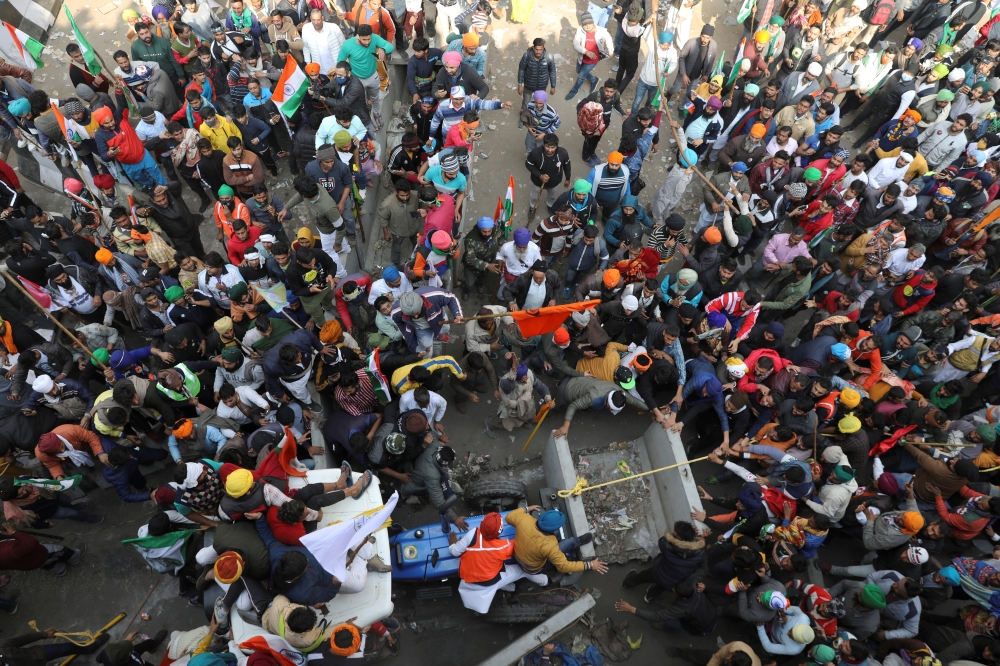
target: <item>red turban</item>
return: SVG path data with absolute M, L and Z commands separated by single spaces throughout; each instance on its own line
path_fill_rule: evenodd
M 44 434 L 40 437 L 36 448 L 39 452 L 54 455 L 58 454 L 62 446 L 62 443 L 55 434 L 50 432 Z
M 114 178 L 109 174 L 101 174 L 93 178 L 95 186 L 102 189 L 111 189 L 115 184 Z
M 113 115 L 111 109 L 105 106 L 93 112 L 92 116 L 97 123 L 102 124 L 107 120 L 113 118 Z
M 172 487 L 166 486 L 168 487 L 161 487 L 154 492 L 153 498 L 155 503 L 159 505 L 166 505 L 174 503 L 176 499 L 176 492 Z
M 495 512 L 491 512 L 483 517 L 480 526 L 480 530 L 484 538 L 491 540 L 498 539 L 502 528 L 502 519 L 499 513 Z

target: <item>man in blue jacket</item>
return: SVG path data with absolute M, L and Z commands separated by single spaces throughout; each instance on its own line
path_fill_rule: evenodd
M 315 352 L 327 355 L 334 353 L 335 348 L 323 345 L 314 332 L 307 329 L 299 329 L 282 337 L 282 344 L 274 347 L 268 352 L 263 365 L 266 388 L 271 397 L 283 403 L 287 403 L 293 398 L 297 399 L 311 411 L 319 410 L 318 405 L 313 405 L 311 397 L 307 388 Z
M 572 249 L 568 258 L 568 262 L 564 283 L 563 298 L 568 299 L 582 277 L 587 275 L 595 265 L 600 270 L 606 269 L 610 257 L 608 247 L 603 238 L 600 238 L 600 232 L 597 226 L 593 224 L 588 224 L 575 232 L 572 242 Z
M 104 466 L 102 470 L 104 479 L 113 486 L 122 501 L 131 503 L 144 502 L 153 498 L 155 491 L 149 490 L 146 478 L 138 469 L 138 461 L 131 456 L 131 451 L 127 447 L 119 446 L 112 449 L 108 454 L 108 464 Z M 133 493 L 132 488 L 139 489 Z
M 450 341 L 447 335 L 450 325 L 441 325 L 445 319 L 443 308 L 448 307 L 455 324 L 461 325 L 464 321 L 462 310 L 457 298 L 451 293 L 440 288 L 427 286 L 419 288 L 412 292 L 403 293 L 391 313 L 391 317 L 402 334 L 404 341 L 412 352 L 416 353 L 422 358 L 426 357 L 434 345 Z M 440 355 L 435 351 L 434 356 Z
M 626 233 L 629 227 L 640 224 L 647 229 L 652 230 L 653 222 L 639 202 L 636 196 L 629 194 L 622 199 L 622 205 L 607 220 L 603 236 L 609 248 L 613 246 L 616 250 L 627 246 L 635 236 L 631 237 Z M 634 231 L 640 231 L 637 237 L 642 238 L 641 227 L 635 227 Z
M 346 222 L 348 238 L 355 234 L 355 224 L 353 208 L 350 204 L 352 177 L 358 188 L 363 189 L 367 187 L 367 178 L 362 170 L 352 163 L 348 165 L 339 159 L 335 148 L 317 150 L 317 159 L 309 163 L 305 169 L 305 175 L 324 187 L 337 204 L 338 210 Z M 352 175 L 352 167 L 356 169 Z
M 306 548 L 287 546 L 277 541 L 265 519 L 259 519 L 255 521 L 258 533 L 268 549 L 271 563 L 271 582 L 274 589 L 284 595 L 293 603 L 311 606 L 329 602 L 340 592 L 341 582 L 326 572 L 317 559 Z

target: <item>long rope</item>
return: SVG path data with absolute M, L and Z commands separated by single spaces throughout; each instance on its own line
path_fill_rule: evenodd
M 709 459 L 709 456 L 704 456 L 693 460 L 677 463 L 656 469 L 629 476 L 592 486 L 590 486 L 585 478 L 578 478 L 575 486 L 568 490 L 562 490 L 558 491 L 559 497 L 566 498 L 573 496 L 577 496 L 587 491 L 593 490 L 614 484 L 633 480 L 645 476 L 682 466 Z

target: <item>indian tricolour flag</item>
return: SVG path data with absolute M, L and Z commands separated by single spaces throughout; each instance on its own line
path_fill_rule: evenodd
M 32 71 L 44 66 L 44 62 L 40 58 L 44 45 L 7 22 L 3 22 L 3 29 L 0 29 L 0 52 L 6 60 L 16 65 Z
M 391 394 L 387 380 L 381 370 L 379 356 L 379 350 L 376 348 L 369 356 L 367 360 L 366 371 L 374 392 L 382 405 L 388 404 L 391 400 Z
M 57 103 L 52 102 L 51 106 L 55 117 L 65 138 L 69 140 L 80 141 L 82 137 L 76 132 L 76 123 L 70 118 L 66 118 L 61 112 Z M 70 152 L 74 163 L 80 160 L 72 144 L 67 143 Z
M 498 201 L 494 217 L 494 221 L 499 239 L 504 242 L 508 239 L 513 213 L 515 181 L 511 174 L 506 192 L 503 197 L 498 197 Z
M 272 99 L 284 116 L 290 117 L 298 110 L 308 90 L 310 82 L 297 63 L 289 54 L 281 75 L 272 93 Z
M 123 540 L 122 544 L 132 545 L 155 571 L 162 573 L 175 573 L 183 567 L 186 561 L 185 549 L 188 539 L 198 530 L 185 530 L 183 531 L 172 531 L 160 536 L 149 536 Z
M 100 74 L 102 70 L 100 63 L 94 50 L 78 27 L 73 16 L 68 7 L 64 6 L 65 12 L 74 34 L 75 39 L 80 48 L 90 74 L 95 76 Z

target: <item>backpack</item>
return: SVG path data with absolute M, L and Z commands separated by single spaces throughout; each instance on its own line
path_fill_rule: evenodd
M 887 23 L 893 15 L 895 7 L 895 0 L 876 0 L 878 1 L 868 7 L 862 12 L 861 16 L 864 21 L 871 25 L 883 25 Z

